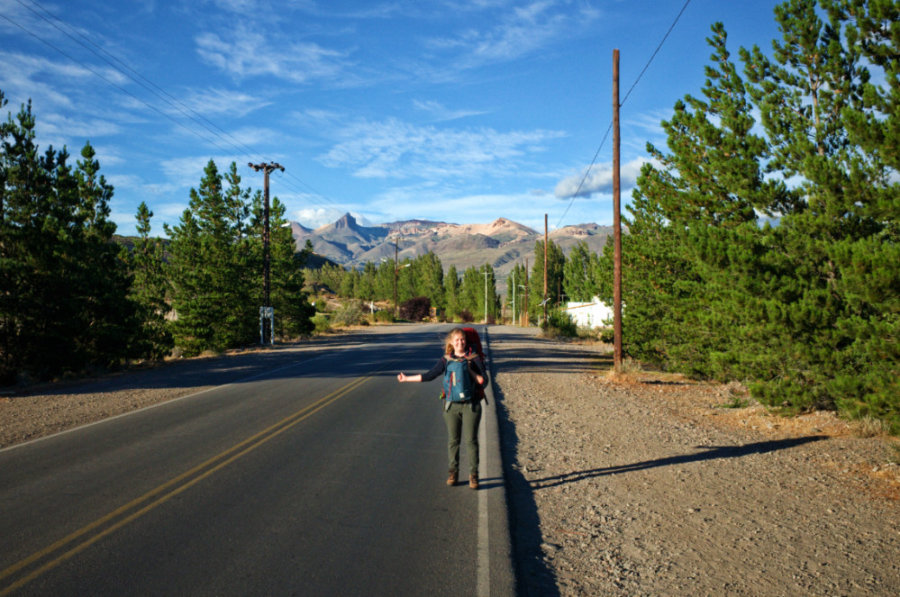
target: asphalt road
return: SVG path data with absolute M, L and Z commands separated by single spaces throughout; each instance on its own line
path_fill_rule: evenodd
M 398 384 L 396 372 L 424 372 L 439 357 L 446 326 L 394 326 L 355 336 L 306 356 L 248 360 L 246 376 L 208 391 L 0 452 L 0 595 L 507 595 L 513 593 L 503 484 L 492 400 L 482 421 L 482 490 L 446 486 L 446 433 L 440 414 L 439 383 Z

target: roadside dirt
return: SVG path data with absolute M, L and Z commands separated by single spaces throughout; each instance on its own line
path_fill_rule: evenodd
M 491 327 L 490 338 L 520 595 L 900 595 L 900 473 L 890 438 L 857 438 L 852 427 L 825 412 L 789 419 L 769 415 L 762 407 L 724 408 L 747 398 L 740 387 L 692 383 L 676 377 L 639 371 L 617 380 L 607 374 L 612 365 L 608 348 L 536 339 L 533 330 Z M 0 448 L 202 390 L 294 354 L 349 340 L 344 336 L 246 354 L 236 367 L 233 355 L 178 361 L 162 366 L 73 383 L 34 387 L 24 393 L 0 395 Z
M 762 407 L 724 408 L 747 398 L 741 387 L 694 383 L 669 375 L 638 372 L 614 380 L 608 348 L 546 341 L 518 332 L 514 338 L 491 335 L 498 402 L 507 419 L 501 423 L 521 595 L 900 595 L 900 476 L 890 438 L 859 438 L 851 427 L 828 412 L 787 419 L 768 414 Z

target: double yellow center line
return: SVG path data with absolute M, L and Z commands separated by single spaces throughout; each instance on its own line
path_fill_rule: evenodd
M 98 541 L 154 509 L 281 434 L 365 383 L 372 375 L 359 378 L 224 451 L 113 511 L 0 572 L 0 583 L 19 576 L 13 583 L 0 589 L 0 597 L 11 593 L 84 550 Z

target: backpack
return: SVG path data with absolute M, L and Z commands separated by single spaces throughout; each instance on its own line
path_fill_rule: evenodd
M 480 358 L 483 365 L 485 362 L 485 357 L 479 335 L 476 329 L 472 327 L 464 327 L 463 330 L 465 334 L 466 344 L 469 351 L 476 353 Z
M 465 334 L 467 349 L 467 359 L 471 360 L 478 359 L 485 373 L 485 387 L 487 384 L 487 369 L 486 360 L 479 334 L 474 327 L 464 327 L 463 331 Z M 484 386 L 479 385 L 473 378 L 474 392 L 474 401 L 486 400 L 487 403 Z
M 443 395 L 444 399 L 450 402 L 461 402 L 473 400 L 475 396 L 474 388 L 478 385 L 469 370 L 469 360 L 465 358 L 457 359 L 446 357 L 447 362 L 443 382 Z

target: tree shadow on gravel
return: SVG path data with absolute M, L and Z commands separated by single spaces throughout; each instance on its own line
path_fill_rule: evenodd
M 565 346 L 556 346 L 549 344 L 540 345 L 538 350 L 528 346 L 515 346 L 505 342 L 494 342 L 491 349 L 492 353 L 492 359 L 497 361 L 502 372 L 511 374 L 535 372 L 544 374 L 559 373 L 595 373 L 598 367 L 609 369 L 612 363 L 612 354 L 584 351 L 576 352 Z
M 818 435 L 804 437 L 760 442 L 736 446 L 724 446 L 704 447 L 705 451 L 701 452 L 651 460 L 630 464 L 579 471 L 537 479 L 524 482 L 533 490 L 543 489 L 599 477 L 643 470 L 659 467 L 726 458 L 738 458 L 755 454 L 762 454 L 795 447 L 812 442 L 824 440 L 828 436 Z
M 540 521 L 532 487 L 516 465 L 517 461 L 518 439 L 514 422 L 510 418 L 504 403 L 503 391 L 495 384 L 493 389 L 499 429 L 501 453 L 504 475 L 507 485 L 508 514 L 512 548 L 513 563 L 516 577 L 516 594 L 522 596 L 539 596 L 556 597 L 560 595 L 557 585 L 555 573 L 544 560 L 541 546 L 543 540 L 540 528 Z M 497 373 L 492 366 L 491 377 Z

